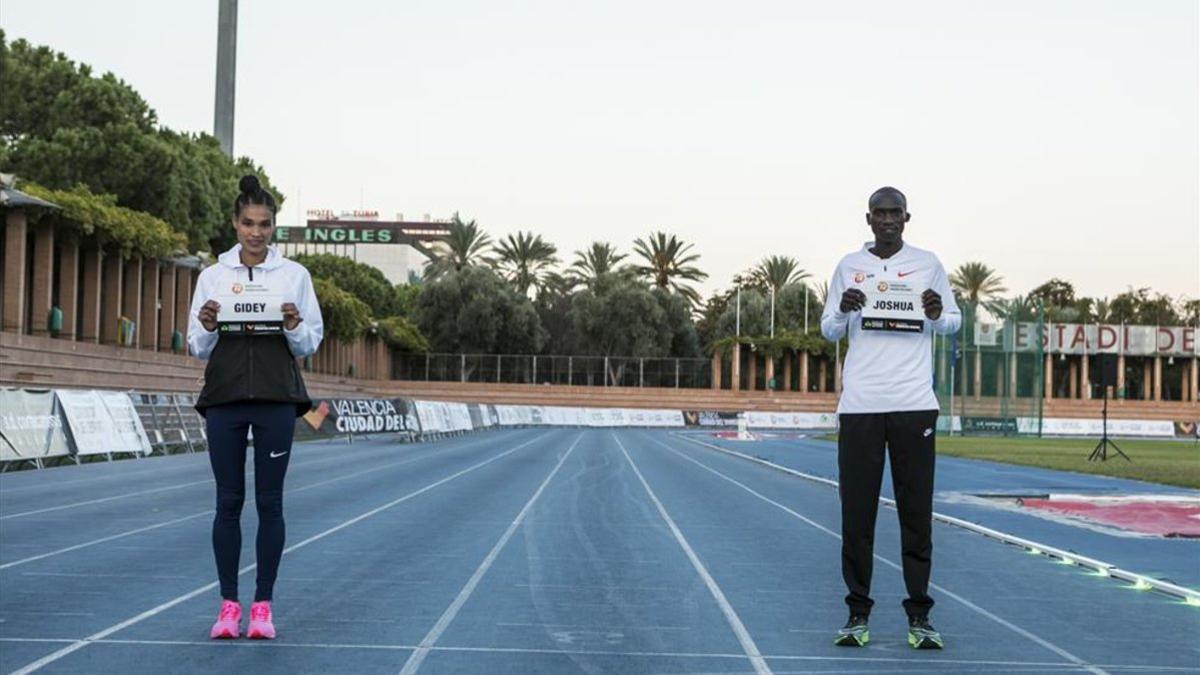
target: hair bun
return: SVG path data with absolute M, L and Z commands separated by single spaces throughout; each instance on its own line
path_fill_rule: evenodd
M 244 175 L 239 182 L 239 189 L 242 194 L 255 194 L 261 191 L 261 186 L 257 177 L 253 175 Z

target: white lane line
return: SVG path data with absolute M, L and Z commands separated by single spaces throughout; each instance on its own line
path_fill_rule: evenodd
M 212 483 L 212 477 L 201 480 L 193 480 L 187 483 L 180 483 L 134 492 L 127 492 L 121 495 L 114 495 L 81 502 L 74 502 L 53 507 L 31 510 L 23 512 L 0 515 L 0 520 L 5 520 L 43 513 L 48 513 L 63 509 L 80 507 L 127 498 L 153 494 L 169 490 L 176 490 L 194 485 L 202 485 L 206 483 Z M 307 456 L 303 459 L 295 462 L 288 467 L 291 472 L 303 467 L 320 466 L 343 459 L 336 456 Z M 253 476 L 254 472 L 252 467 L 247 476 Z M 3 494 L 9 494 L 7 488 Z M 170 466 L 167 471 L 173 470 Z M 56 486 L 59 484 L 47 483 Z
M 203 480 L 195 481 L 167 486 L 84 501 L 77 502 L 51 507 L 0 516 L 0 520 L 7 520 L 45 513 L 112 501 L 126 498 L 152 494 L 204 484 L 213 483 L 212 477 Z
M 1154 590 L 1190 604 L 1200 603 L 1200 592 L 1165 580 L 1124 569 L 1116 565 L 1070 551 L 1031 540 L 942 513 L 934 510 L 932 517 L 934 521 L 953 526 L 1010 545 L 1022 548 L 1053 560 L 1069 561 L 1086 570 L 1093 571 L 1105 576 L 1137 586 L 1148 585 Z M 673 433 L 675 437 L 745 460 L 760 464 L 781 472 L 837 488 L 837 482 L 795 470 L 758 457 L 754 457 L 681 434 Z M 879 502 L 892 508 L 896 508 L 894 499 L 880 496 Z
M 0 481 L 0 492 L 6 495 L 33 490 L 57 490 L 64 486 L 95 483 L 116 480 L 126 480 L 140 476 L 150 475 L 161 476 L 168 473 L 199 470 L 198 467 L 209 467 L 206 459 L 202 464 L 196 455 L 189 454 L 182 457 L 190 457 L 196 460 L 196 464 L 179 464 L 175 466 L 157 467 L 133 471 L 118 471 L 102 476 L 68 480 L 56 480 L 51 476 L 44 479 L 32 479 L 38 481 L 32 484 L 8 487 L 3 485 L 4 481 Z M 77 471 L 88 471 L 84 466 L 73 467 Z M 169 457 L 164 455 L 144 459 L 157 459 Z
M 403 675 L 410 675 L 416 672 L 438 640 L 455 618 L 461 608 L 469 598 L 502 550 L 557 472 L 572 453 L 585 434 L 580 433 L 505 531 L 449 606 L 407 660 L 400 672 Z
M 1098 675 L 1105 675 L 1105 671 L 1087 662 L 1083 659 L 1035 634 L 996 615 L 965 598 L 931 581 L 930 586 L 938 591 L 980 614 L 1055 653 L 1076 665 Z M 840 534 L 802 515 L 788 507 L 756 491 L 742 483 L 655 439 L 650 439 L 671 452 L 737 486 L 749 493 L 819 530 L 841 541 Z M 902 566 L 878 554 L 873 554 L 875 559 L 897 570 L 902 570 Z
M 9 562 L 0 565 L 1 570 L 66 553 L 168 526 L 214 513 L 213 509 L 207 509 L 186 516 L 92 540 L 75 545 Z M 416 456 L 380 465 L 335 478 L 284 491 L 286 495 L 290 495 L 364 474 L 439 456 L 436 454 Z M 461 445 L 454 449 L 467 448 L 485 441 Z
M 64 486 L 97 483 L 116 480 L 126 481 L 133 477 L 149 475 L 159 476 L 179 471 L 198 470 L 197 465 L 181 463 L 171 466 L 153 466 L 149 468 L 125 470 L 121 463 L 125 459 L 102 464 L 114 467 L 111 473 L 99 476 L 65 480 L 58 480 L 53 474 L 37 473 L 28 476 L 33 484 L 10 486 L 3 485 L 7 482 L 13 482 L 26 472 L 14 472 L 0 475 L 0 494 L 8 495 L 13 493 L 49 489 L 58 490 Z M 137 458 L 148 462 L 139 462 L 136 466 L 147 466 L 169 458 L 179 461 L 190 458 L 194 460 L 207 472 L 209 465 L 205 450 L 193 453 L 165 455 Z M 294 445 L 304 447 L 304 456 L 310 456 L 314 453 L 340 452 L 339 447 L 314 439 L 297 440 Z M 62 468 L 73 472 L 87 472 L 89 464 Z M 56 471 L 57 468 L 38 470 L 42 472 Z M 46 476 L 43 480 L 34 476 Z M 422 443 L 409 444 L 415 446 Z
M 308 649 L 405 651 L 417 649 L 417 645 L 360 643 L 314 643 L 279 641 L 264 641 L 160 640 L 112 638 L 94 641 L 98 644 L 160 646 L 192 646 L 219 649 L 245 648 L 250 649 Z M 746 658 L 744 653 L 625 651 L 570 649 L 482 647 L 435 646 L 430 651 L 480 653 L 633 657 L 656 658 L 734 659 L 742 660 Z M 1077 670 L 1082 668 L 1059 662 L 954 659 L 936 657 L 867 657 L 780 655 L 763 655 L 767 659 L 781 661 L 808 662 L 829 662 L 969 665 L 978 666 L 1059 668 Z M 1102 664 L 1107 669 L 1151 672 L 1195 672 L 1195 668 L 1184 666 L 1156 666 L 1125 664 Z M 70 643 L 76 640 L 69 638 L 40 638 L 0 637 L 0 643 Z
M 24 675 L 35 671 L 91 644 L 156 615 L 213 589 L 218 586 L 217 582 L 212 582 L 70 644 L 15 671 L 11 675 Z M 464 469 L 419 489 L 321 532 L 284 549 L 283 554 L 287 554 L 330 535 L 451 481 L 465 474 L 481 468 L 541 439 L 545 438 L 546 434 L 542 434 L 495 456 Z M 256 568 L 257 564 L 251 564 L 239 570 L 238 575 L 243 575 Z
M 716 601 L 756 672 L 760 675 L 769 675 L 772 671 L 738 615 L 724 594 L 657 497 L 634 462 L 628 451 L 614 432 L 613 436 L 628 462 L 686 555 Z
M 2 570 L 92 546 L 141 533 L 168 526 L 213 513 L 212 509 L 205 511 L 147 526 L 92 540 L 71 546 L 9 562 L 0 565 L 0 570 Z

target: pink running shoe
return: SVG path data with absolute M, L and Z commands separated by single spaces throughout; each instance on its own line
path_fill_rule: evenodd
M 250 612 L 250 620 L 247 633 L 248 639 L 274 639 L 276 636 L 276 632 L 272 622 L 271 606 L 269 601 L 259 601 L 252 604 Z
M 212 627 L 210 634 L 211 639 L 236 639 L 240 633 L 240 623 L 242 612 L 240 604 L 236 601 L 224 600 L 221 606 L 218 618 Z

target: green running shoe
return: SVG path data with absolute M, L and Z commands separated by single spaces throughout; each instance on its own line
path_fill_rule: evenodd
M 927 616 L 911 616 L 909 620 L 908 643 L 913 649 L 944 649 L 944 643 L 939 633 L 930 624 Z
M 861 647 L 867 645 L 870 637 L 868 627 L 868 617 L 865 615 L 851 615 L 848 621 L 844 627 L 838 630 L 834 644 L 840 646 Z

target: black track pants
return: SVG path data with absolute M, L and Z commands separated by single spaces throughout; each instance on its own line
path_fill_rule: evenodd
M 926 615 L 935 603 L 928 595 L 932 549 L 932 511 L 935 465 L 935 429 L 938 411 L 855 414 L 841 414 L 838 447 L 839 475 L 842 521 L 842 573 L 849 592 L 845 600 L 852 614 L 869 615 L 873 602 L 869 595 L 873 568 L 874 536 L 884 464 L 885 446 L 890 457 L 893 484 L 901 530 L 902 566 L 908 597 L 902 605 L 910 616 Z

